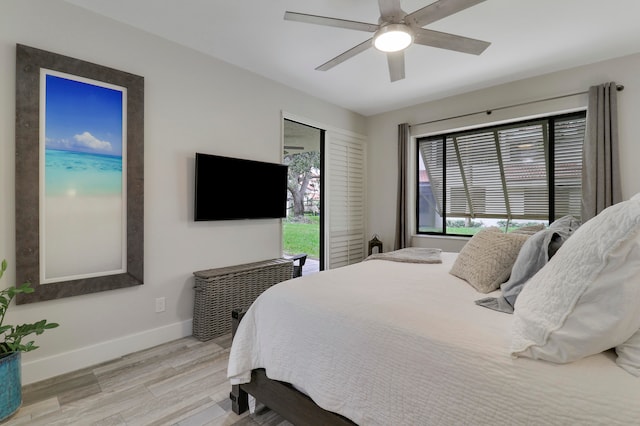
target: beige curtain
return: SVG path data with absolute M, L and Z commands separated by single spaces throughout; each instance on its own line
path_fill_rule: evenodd
M 398 180 L 397 203 L 396 233 L 394 246 L 396 250 L 407 247 L 408 243 L 408 237 L 406 231 L 406 193 L 407 153 L 409 134 L 409 123 L 398 124 Z
M 617 115 L 617 86 L 613 81 L 602 85 L 590 87 L 587 117 L 587 128 L 584 147 L 582 178 L 582 221 L 585 222 L 609 206 L 621 201 L 621 183 L 619 167 Z

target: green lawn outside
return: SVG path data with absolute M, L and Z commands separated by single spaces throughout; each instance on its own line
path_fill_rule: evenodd
M 480 227 L 450 227 L 446 230 L 450 234 L 465 235 L 473 235 L 483 228 Z
M 312 258 L 319 259 L 319 216 L 305 216 L 307 223 L 291 221 L 287 219 L 283 220 L 283 244 L 285 254 L 291 255 L 299 253 L 307 253 L 308 257 Z

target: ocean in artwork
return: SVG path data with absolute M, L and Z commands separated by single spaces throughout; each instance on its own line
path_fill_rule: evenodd
M 113 156 L 72 151 L 45 149 L 45 180 L 46 196 L 89 196 L 118 195 L 122 194 L 122 158 L 118 156 Z
M 123 162 L 121 157 L 80 152 L 46 149 L 45 156 L 44 226 L 46 261 L 44 265 L 44 282 L 54 282 L 67 279 L 92 276 L 98 271 L 101 275 L 123 271 L 122 251 L 123 239 L 122 229 L 124 221 L 123 212 L 122 166 Z

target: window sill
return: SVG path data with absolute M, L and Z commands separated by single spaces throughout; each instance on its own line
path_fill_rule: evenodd
M 413 233 L 412 238 L 421 239 L 435 239 L 456 240 L 467 241 L 470 239 L 471 235 L 467 237 L 463 236 L 449 235 L 427 234 L 414 234 Z

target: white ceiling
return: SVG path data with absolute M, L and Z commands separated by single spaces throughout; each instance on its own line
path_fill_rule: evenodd
M 375 0 L 65 0 L 74 4 L 199 51 L 367 116 L 506 82 L 634 53 L 640 52 L 640 0 L 489 0 L 427 26 L 427 28 L 492 42 L 492 44 L 480 57 L 418 45 L 410 46 L 406 52 L 406 79 L 390 83 L 385 55 L 371 48 L 328 71 L 315 71 L 317 66 L 371 37 L 370 33 L 283 20 L 285 10 L 378 24 L 379 10 Z M 433 0 L 401 0 L 403 10 L 409 13 L 430 4 Z

